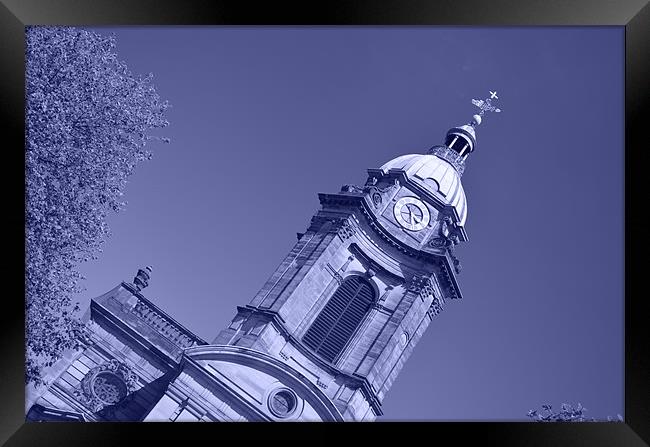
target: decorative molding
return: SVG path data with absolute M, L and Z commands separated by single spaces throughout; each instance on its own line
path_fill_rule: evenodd
M 440 313 L 443 309 L 443 303 L 444 303 L 443 299 L 436 296 L 435 296 L 433 301 L 429 308 L 428 307 L 427 313 L 431 319 L 432 319 Z
M 421 253 L 417 250 L 407 245 L 400 241 L 398 241 L 383 228 L 382 227 L 368 209 L 362 205 L 361 210 L 370 226 L 381 238 L 399 251 L 417 259 L 421 257 Z
M 327 206 L 331 205 L 340 206 L 353 206 L 361 211 L 366 222 L 382 240 L 386 241 L 395 249 L 415 259 L 423 259 L 427 262 L 432 262 L 439 266 L 442 272 L 443 277 L 451 287 L 450 294 L 452 299 L 461 298 L 461 293 L 451 271 L 447 271 L 446 265 L 449 261 L 449 257 L 443 254 L 417 249 L 398 241 L 381 227 L 370 210 L 368 202 L 362 198 L 357 196 L 348 196 L 320 193 L 319 197 L 322 206 Z M 320 212 L 312 218 L 312 226 L 308 229 L 311 231 L 317 231 L 323 223 L 333 221 L 332 217 Z M 356 243 L 351 243 L 350 249 L 362 263 L 373 261 L 363 253 Z M 379 266 L 377 266 L 385 272 L 401 281 L 404 279 L 399 276 Z
M 448 246 L 449 240 L 446 238 L 435 236 L 437 237 L 432 237 L 427 243 L 428 246 L 435 248 L 445 248 Z
M 457 299 L 462 298 L 457 288 L 453 274 L 449 269 L 446 263 L 441 263 L 441 275 L 447 283 L 451 286 L 448 290 L 450 291 L 450 299 Z
M 454 268 L 454 270 L 456 274 L 460 274 L 462 267 L 460 260 L 457 257 L 453 246 L 449 246 L 447 250 L 450 258 L 452 261 Z
M 448 256 L 433 252 L 415 248 L 395 239 L 395 237 L 383 229 L 370 209 L 371 205 L 362 197 L 354 195 L 332 194 L 319 193 L 319 199 L 322 206 L 353 207 L 361 211 L 365 220 L 368 224 L 380 238 L 388 243 L 397 250 L 415 259 L 422 259 L 436 264 L 440 267 L 444 279 L 451 287 L 450 294 L 452 299 L 461 298 L 461 292 L 456 281 L 453 277 L 453 271 L 448 271 L 446 265 L 450 261 Z M 333 218 L 320 212 L 316 216 L 312 217 L 312 223 L 309 229 L 311 231 L 317 231 L 324 222 L 330 222 Z M 371 175 L 382 176 L 381 170 L 369 170 Z M 350 249 L 354 249 L 356 244 L 352 243 Z M 400 277 L 386 270 L 390 275 Z
M 376 177 L 372 177 L 367 184 L 371 185 L 364 188 L 368 194 L 369 200 L 375 208 L 379 208 L 384 201 L 384 196 L 394 192 L 395 190 L 399 188 L 400 184 L 398 179 L 395 179 L 393 184 L 380 188 L 376 186 L 377 181 Z M 386 200 L 390 200 L 389 196 Z
M 349 264 L 356 258 L 352 253 L 338 271 L 328 262 L 325 265 L 326 270 L 332 275 L 339 285 L 343 282 L 343 276 L 340 274 L 345 272 L 349 266 Z
M 351 184 L 346 184 L 341 187 L 341 192 L 360 194 L 364 194 L 369 202 L 377 209 L 384 201 L 384 197 L 383 196 L 399 188 L 400 184 L 398 179 L 395 179 L 393 183 L 382 188 L 376 186 L 378 182 L 377 178 L 371 175 L 363 187 Z
M 368 177 L 368 178 L 365 185 L 367 187 L 376 185 L 378 181 L 377 177 L 372 175 Z
M 380 188 L 376 187 L 376 190 L 383 194 L 394 190 L 399 188 L 400 184 L 399 179 L 395 178 L 393 184 L 387 186 L 383 188 Z
M 360 262 L 366 270 L 371 270 L 376 273 L 381 272 L 389 277 L 393 278 L 397 281 L 403 281 L 403 278 L 385 268 L 379 263 L 370 256 L 365 253 L 356 243 L 352 243 L 349 247 L 350 253 L 351 251 Z
M 343 282 L 343 278 L 342 277 L 332 266 L 328 261 L 325 266 L 327 271 L 328 271 L 337 282 L 339 285 Z
M 371 197 L 373 204 L 375 207 L 376 208 L 380 206 L 382 202 L 382 195 L 378 192 L 373 192 L 371 196 Z
M 109 406 L 117 404 L 121 402 L 136 389 L 138 377 L 127 365 L 115 359 L 112 359 L 107 362 L 89 370 L 73 393 L 79 400 L 84 405 L 95 413 Z M 97 379 L 99 375 L 103 375 L 110 374 L 124 386 L 124 395 L 115 402 L 108 401 L 106 397 L 99 394 Z
M 387 285 L 383 294 L 379 298 L 373 305 L 372 308 L 378 311 L 383 312 L 387 314 L 392 314 L 393 310 L 390 309 L 384 306 L 386 299 L 390 293 L 390 291 L 395 288 L 391 285 Z
M 387 174 L 379 169 L 369 169 L 370 178 L 364 188 L 369 194 L 363 196 L 359 194 L 331 194 L 319 193 L 319 199 L 322 206 L 327 207 L 331 206 L 360 208 L 370 225 L 381 237 L 389 242 L 401 251 L 417 258 L 420 254 L 413 254 L 413 247 L 406 246 L 403 241 L 392 240 L 392 236 L 384 233 L 384 229 L 377 223 L 375 212 L 372 210 L 377 207 L 372 203 L 371 194 L 374 191 L 384 194 L 400 188 L 401 184 L 400 178 L 395 178 L 395 175 L 399 175 L 402 179 L 401 181 L 408 183 L 409 188 L 417 195 L 424 197 L 433 202 L 436 208 L 442 207 L 449 213 L 453 213 L 453 207 L 417 183 L 409 182 L 405 172 Z M 312 218 L 312 225 L 309 229 L 317 229 L 315 223 L 322 225 L 321 221 L 328 220 L 328 216 L 318 215 Z M 378 184 L 377 178 L 381 178 L 383 183 L 388 186 L 380 188 L 374 185 Z M 464 229 L 460 228 L 459 231 L 464 233 Z M 385 180 L 392 180 L 392 184 Z M 386 196 L 381 200 L 386 201 Z M 420 249 L 414 249 L 419 253 Z
M 139 299 L 131 311 L 135 315 L 157 331 L 159 334 L 168 339 L 181 348 L 186 348 L 202 343 L 186 331 L 181 327 L 158 312 L 143 301 Z
M 338 224 L 337 230 L 337 234 L 341 241 L 345 241 L 351 237 L 355 234 L 355 229 L 351 225 L 348 219 L 344 218 L 345 219 L 337 219 L 335 224 Z
M 430 296 L 436 297 L 434 281 L 431 276 L 423 275 L 419 276 L 413 276 L 407 287 L 408 291 L 416 294 L 420 297 L 422 301 L 426 300 Z
M 334 194 L 320 193 L 318 195 L 321 205 L 329 204 L 343 207 L 356 206 L 361 202 L 365 201 L 363 195 L 357 194 L 344 194 L 338 193 Z M 318 216 L 318 215 L 314 217 L 325 218 L 325 221 L 330 221 L 333 219 L 328 216 Z
M 394 288 L 392 285 L 387 285 L 383 293 L 378 300 L 377 303 L 378 304 L 380 305 L 386 301 L 386 299 L 390 293 Z
M 453 223 L 453 221 L 450 216 L 444 216 L 440 221 L 437 236 L 436 234 L 427 241 L 426 245 L 433 248 L 445 250 L 448 254 L 454 267 L 455 272 L 459 274 L 462 268 L 460 261 L 455 254 L 454 246 L 459 243 L 460 239 L 457 228 Z
M 352 261 L 356 259 L 356 258 L 353 254 L 349 256 L 346 261 L 340 269 L 341 272 L 345 272 L 349 266 L 349 265 Z
M 342 192 L 365 193 L 364 188 L 351 184 L 346 184 L 341 187 L 341 192 Z
M 377 303 L 373 304 L 372 309 L 388 314 L 392 314 L 393 311 L 390 309 L 384 306 L 379 302 L 375 302 Z
M 435 155 L 451 164 L 461 177 L 463 173 L 465 168 L 465 163 L 462 157 L 455 151 L 445 146 L 434 146 L 427 152 L 430 154 Z

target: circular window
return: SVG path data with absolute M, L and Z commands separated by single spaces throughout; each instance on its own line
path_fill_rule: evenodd
M 269 407 L 274 415 L 281 418 L 285 418 L 290 416 L 294 412 L 297 407 L 297 397 L 292 391 L 286 388 L 282 388 L 271 393 L 269 397 Z
M 97 375 L 94 380 L 92 386 L 93 394 L 104 403 L 110 405 L 120 402 L 127 394 L 127 387 L 123 380 L 115 374 L 108 372 L 102 372 Z

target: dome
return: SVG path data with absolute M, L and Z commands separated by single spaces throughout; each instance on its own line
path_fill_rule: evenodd
M 446 204 L 452 206 L 456 211 L 459 218 L 457 225 L 464 228 L 467 216 L 467 210 L 466 197 L 460 179 L 460 175 L 450 163 L 433 154 L 410 154 L 400 156 L 384 164 L 380 169 L 386 173 L 390 171 L 397 172 L 404 172 L 410 181 L 416 183 Z

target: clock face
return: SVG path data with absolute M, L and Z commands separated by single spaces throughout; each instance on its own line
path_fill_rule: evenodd
M 425 228 L 428 224 L 430 220 L 430 214 L 426 205 L 418 199 L 414 197 L 403 197 L 396 202 L 393 212 L 398 223 L 405 228 L 412 231 L 419 231 Z

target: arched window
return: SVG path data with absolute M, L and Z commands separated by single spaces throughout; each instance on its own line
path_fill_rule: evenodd
M 369 282 L 360 276 L 351 276 L 343 281 L 309 328 L 303 338 L 303 342 L 325 360 L 333 362 L 343 350 L 375 300 L 375 291 Z

